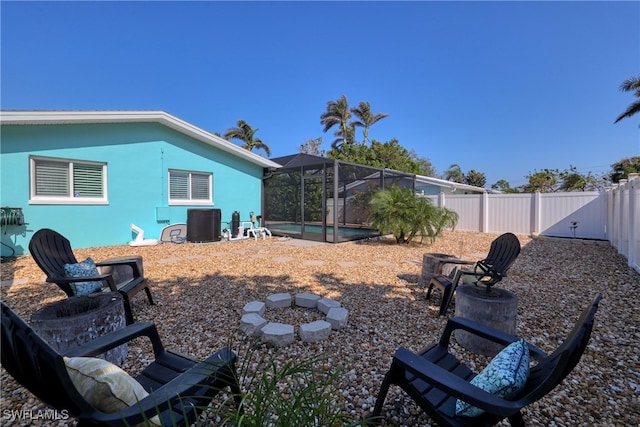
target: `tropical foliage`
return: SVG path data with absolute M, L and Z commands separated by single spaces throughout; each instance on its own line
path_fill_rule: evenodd
M 345 145 L 350 145 L 355 144 L 355 132 L 357 127 L 363 127 L 363 138 L 362 145 L 366 145 L 369 140 L 368 136 L 370 127 L 383 118 L 389 115 L 385 113 L 372 113 L 369 102 L 360 102 L 358 107 L 349 108 L 347 96 L 343 94 L 337 101 L 332 100 L 327 102 L 326 112 L 320 115 L 320 123 L 324 126 L 323 131 L 326 132 L 335 126 L 338 126 L 338 130 L 333 133 L 338 138 L 332 142 L 332 148 L 335 149 Z M 359 120 L 349 121 L 353 115 Z
M 355 108 L 349 108 L 347 96 L 343 94 L 339 100 L 327 102 L 327 111 L 321 115 L 321 123 L 324 127 L 325 133 L 336 125 L 339 129 L 333 133 L 338 138 L 332 142 L 331 149 L 325 154 L 329 158 L 365 165 L 390 169 L 427 176 L 435 176 L 435 170 L 429 159 L 418 156 L 415 151 L 404 148 L 395 138 L 387 142 L 381 142 L 369 138 L 369 131 L 372 125 L 387 117 L 386 113 L 372 113 L 370 103 L 362 101 Z M 319 139 L 311 140 L 300 146 L 300 152 L 306 152 L 311 149 L 316 153 L 321 152 L 318 146 L 313 147 L 308 144 Z M 357 128 L 363 128 L 363 140 L 359 143 L 355 142 L 355 133 Z M 349 121 L 354 115 L 357 120 Z
M 491 186 L 492 189 L 504 192 L 505 193 L 517 193 L 520 191 L 516 188 L 511 187 L 509 182 L 503 179 L 498 181 Z
M 628 175 L 631 173 L 640 173 L 640 156 L 634 156 L 632 157 L 623 159 L 613 164 L 612 167 L 613 170 L 610 175 L 610 178 L 613 183 L 618 183 L 622 179 L 628 179 Z
M 252 151 L 255 149 L 263 149 L 268 156 L 272 155 L 270 149 L 261 139 L 254 136 L 258 129 L 256 128 L 252 128 L 245 120 L 238 120 L 237 127 L 231 128 L 226 131 L 223 138 L 230 140 L 233 139 L 237 139 L 243 142 L 242 148 Z
M 321 148 L 323 141 L 321 136 L 317 138 L 309 139 L 299 146 L 299 152 L 301 153 L 319 156 L 324 156 L 325 152 Z
M 443 179 L 448 180 L 454 182 L 461 183 L 478 187 L 483 187 L 486 183 L 486 178 L 484 173 L 472 169 L 466 174 L 462 171 L 461 167 L 457 164 L 453 164 L 443 173 Z
M 450 181 L 460 183 L 464 183 L 464 174 L 461 168 L 458 164 L 452 164 L 444 173 L 443 178 Z
M 627 107 L 628 108 L 621 114 L 617 117 L 614 123 L 617 123 L 623 119 L 628 118 L 634 115 L 640 111 L 640 77 L 631 77 L 623 82 L 620 87 L 620 90 L 626 92 L 633 92 L 636 98 L 639 98 Z
M 486 179 L 485 174 L 472 169 L 464 176 L 464 184 L 470 185 L 483 188 L 486 183 Z
M 540 171 L 535 171 L 527 175 L 528 183 L 523 186 L 523 192 L 529 193 L 540 192 L 547 193 L 556 191 L 559 183 L 559 170 L 555 169 L 544 169 Z
M 394 186 L 387 189 L 381 190 L 374 194 L 370 201 L 370 223 L 383 234 L 392 234 L 395 238 L 397 243 L 409 243 L 419 235 L 422 241 L 426 238 L 432 243 L 447 228 L 455 228 L 458 218 L 458 214 L 445 208 L 435 207 L 428 198 L 416 196 L 410 189 Z
M 571 169 L 560 172 L 560 186 L 559 190 L 567 192 L 576 191 L 592 191 L 597 189 L 602 186 L 602 181 L 590 172 L 586 174 L 580 174 L 575 166 L 570 166 Z
M 365 165 L 381 168 L 385 168 L 412 173 L 419 174 L 421 170 L 421 165 L 411 157 L 411 153 L 399 144 L 398 140 L 394 139 L 388 142 L 382 143 L 375 140 L 371 142 L 370 146 L 362 144 L 351 144 L 333 148 L 326 154 L 330 158 Z
M 602 178 L 597 177 L 590 172 L 586 174 L 581 174 L 574 165 L 569 168 L 562 171 L 555 169 L 544 169 L 540 171 L 535 171 L 527 176 L 528 183 L 522 186 L 522 192 L 529 193 L 537 192 L 548 193 L 562 191 L 566 192 L 577 191 L 594 191 L 604 186 L 605 182 Z
M 423 176 L 434 177 L 436 176 L 436 170 L 429 159 L 424 157 L 419 156 L 412 148 L 409 153 L 410 159 L 418 163 L 419 167 L 419 174 Z
M 265 211 L 262 213 L 266 215 L 272 220 L 277 221 L 289 221 L 300 222 L 301 192 L 301 183 L 302 177 L 299 171 L 289 171 L 285 173 L 276 173 L 269 179 L 264 180 Z
M 365 144 L 369 141 L 368 136 L 370 126 L 374 124 L 383 118 L 387 117 L 389 115 L 385 113 L 378 113 L 376 114 L 372 113 L 369 102 L 360 102 L 358 107 L 352 108 L 351 111 L 359 120 L 351 123 L 356 127 L 363 127 L 363 139 L 362 144 Z
M 348 122 L 352 114 L 349 109 L 347 96 L 343 94 L 337 101 L 327 101 L 327 111 L 321 115 L 320 123 L 324 126 L 323 132 L 326 132 L 337 125 L 339 129 L 334 133 L 338 138 L 332 143 L 332 147 L 336 147 L 340 145 L 353 143 L 353 132 L 350 132 L 350 126 Z

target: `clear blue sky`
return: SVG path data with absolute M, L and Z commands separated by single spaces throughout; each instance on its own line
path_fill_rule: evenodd
M 255 134 L 271 148 L 273 157 L 296 153 L 306 140 L 323 136 L 325 150 L 335 138 L 332 130 L 323 134 L 320 119 L 328 101 L 347 95 L 351 107 L 368 100 L 373 111 L 390 114 L 371 128 L 369 137 L 383 142 L 391 139 L 429 159 L 440 174 L 455 162 L 467 173 L 471 168 L 486 174 L 488 186 L 503 178 L 513 186 L 523 185 L 529 173 L 546 168 L 566 169 L 573 164 L 581 172 L 605 173 L 613 162 L 640 154 L 640 116 L 612 123 L 636 98 L 618 89 L 623 80 L 640 74 L 640 2 L 140 2 L 0 2 L 1 23 L 1 108 L 35 110 L 163 110 L 208 131 L 223 133 L 241 118 L 260 130 Z

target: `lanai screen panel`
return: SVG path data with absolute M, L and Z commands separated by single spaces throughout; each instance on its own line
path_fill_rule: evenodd
M 357 227 L 368 226 L 369 206 L 369 201 L 373 195 L 382 188 L 383 184 L 381 177 L 382 171 L 378 169 L 364 166 L 339 162 L 339 179 L 337 188 L 338 214 L 337 223 L 343 226 L 348 226 Z
M 302 176 L 299 170 L 288 169 L 290 170 L 282 170 L 272 174 L 269 178 L 264 179 L 264 209 L 263 216 L 266 226 L 270 228 L 282 224 L 301 224 L 301 194 Z M 301 229 L 296 229 L 294 226 L 288 225 L 291 237 L 300 237 Z
M 380 235 L 378 231 L 370 227 L 369 218 L 369 202 L 372 196 L 381 189 L 393 185 L 414 188 L 414 175 L 302 154 L 281 158 L 283 168 L 267 174 L 264 179 L 264 221 L 274 234 L 307 239 L 331 242 L 342 242 Z

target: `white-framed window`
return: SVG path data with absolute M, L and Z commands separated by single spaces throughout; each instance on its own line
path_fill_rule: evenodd
M 213 196 L 212 191 L 213 177 L 212 173 L 178 170 L 169 169 L 169 204 L 176 205 L 209 205 L 213 204 Z
M 107 204 L 107 163 L 99 162 L 30 156 L 30 203 L 35 204 Z

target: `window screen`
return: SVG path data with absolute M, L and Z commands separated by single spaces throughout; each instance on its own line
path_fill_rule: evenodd
M 208 173 L 174 170 L 169 170 L 169 202 L 175 204 L 212 204 L 212 174 Z
M 40 158 L 32 157 L 30 163 L 31 187 L 30 201 L 34 203 L 76 203 L 80 201 L 85 202 L 106 202 L 106 163 L 88 162 L 49 158 Z

